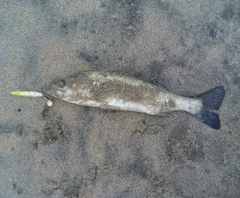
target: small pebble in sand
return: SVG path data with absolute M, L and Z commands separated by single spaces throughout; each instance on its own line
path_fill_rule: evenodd
M 53 101 L 49 100 L 47 102 L 47 106 L 51 107 L 53 105 Z

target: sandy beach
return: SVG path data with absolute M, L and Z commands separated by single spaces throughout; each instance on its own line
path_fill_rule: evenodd
M 134 197 L 183 198 L 201 198 L 210 197 L 235 198 L 240 197 L 240 121 L 240 0 L 209 1 L 187 0 L 138 0 L 78 0 L 74 1 L 64 0 L 19 1 L 13 0 L 0 0 L 0 161 L 0 198 L 43 198 L 112 197 L 117 198 Z M 108 71 L 119 72 L 161 86 L 174 93 L 185 96 L 194 96 L 221 85 L 225 87 L 226 95 L 219 111 L 222 129 L 214 130 L 189 114 L 182 112 L 172 112 L 165 116 L 155 116 L 139 113 L 108 110 L 74 105 L 60 100 L 55 100 L 52 107 L 47 106 L 45 98 L 28 98 L 11 96 L 10 92 L 18 89 L 42 91 L 52 80 L 85 70 Z

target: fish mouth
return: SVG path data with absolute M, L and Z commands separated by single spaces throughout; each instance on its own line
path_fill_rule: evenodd
M 54 97 L 55 98 L 59 97 L 56 95 L 58 94 L 56 94 L 59 89 L 58 87 L 51 85 L 49 86 L 47 86 L 43 88 L 42 93 L 44 96 L 45 97 L 49 99 Z
M 45 93 L 42 93 L 45 99 L 46 98 L 47 100 L 54 101 L 56 97 Z

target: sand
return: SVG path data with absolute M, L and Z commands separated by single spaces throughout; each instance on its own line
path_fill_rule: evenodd
M 116 0 L 71 1 L 67 0 L 17 1 L 9 1 L 1 0 L 0 5 L 0 124 L 0 198 L 31 197 L 71 198 L 82 197 L 162 197 L 170 198 L 240 197 L 240 123 L 240 104 L 239 100 L 240 88 L 240 0 L 209 1 L 187 0 L 167 1 L 148 0 L 144 1 Z M 24 98 L 11 96 L 10 92 L 19 88 L 36 91 L 40 91 L 54 79 L 63 77 L 84 70 L 111 71 L 120 72 L 164 87 L 174 93 L 186 96 L 194 96 L 220 85 L 225 85 L 226 95 L 219 112 L 222 126 L 220 130 L 212 129 L 185 112 L 173 112 L 166 116 L 153 116 L 139 113 L 115 111 L 74 105 L 56 99 L 50 108 L 44 98 Z

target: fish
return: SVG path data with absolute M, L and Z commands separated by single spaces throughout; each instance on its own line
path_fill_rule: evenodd
M 52 81 L 49 86 L 45 87 L 44 91 L 44 95 L 53 97 L 71 103 L 79 105 L 94 107 L 105 109 L 140 112 L 152 115 L 160 115 L 167 112 L 178 111 L 184 111 L 194 116 L 210 127 L 216 129 L 220 129 L 220 121 L 218 112 L 225 95 L 224 86 L 218 86 L 206 92 L 193 97 L 186 97 L 174 94 L 159 86 L 134 78 L 111 72 L 91 71 L 83 71 L 63 78 L 59 78 Z

